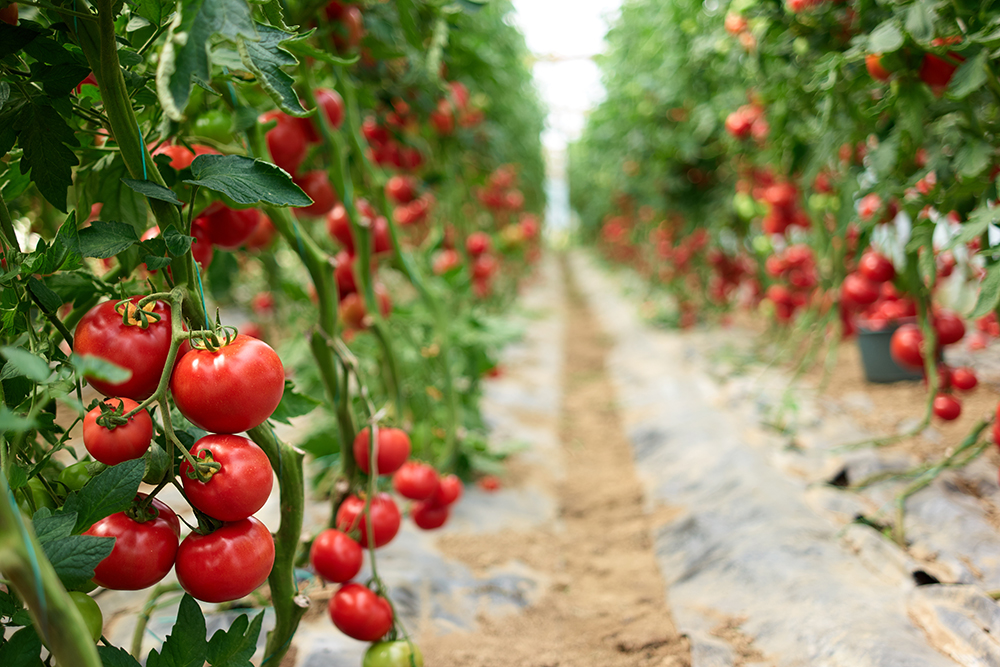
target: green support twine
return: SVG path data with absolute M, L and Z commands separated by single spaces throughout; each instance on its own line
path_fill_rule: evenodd
M 143 173 L 143 181 L 148 180 L 148 177 L 146 161 L 146 155 L 147 157 L 146 148 L 144 142 L 144 138 L 140 127 L 138 121 L 136 121 L 140 142 L 140 147 L 142 151 Z
M 194 262 L 198 284 L 199 292 L 202 308 L 206 318 L 205 323 L 206 329 L 211 329 L 211 324 L 208 317 L 208 313 L 205 301 L 200 269 L 200 264 L 196 261 Z

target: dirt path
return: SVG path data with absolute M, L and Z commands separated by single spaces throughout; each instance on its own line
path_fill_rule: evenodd
M 691 665 L 687 639 L 677 634 L 667 606 L 664 583 L 655 562 L 650 533 L 650 518 L 644 513 L 640 485 L 635 476 L 631 451 L 615 407 L 614 391 L 604 366 L 608 344 L 575 288 L 571 284 L 566 322 L 564 392 L 559 432 L 566 461 L 565 479 L 553 489 L 560 506 L 560 524 L 526 531 L 472 536 L 454 534 L 441 538 L 442 551 L 479 571 L 518 558 L 551 582 L 537 604 L 518 614 L 498 618 L 480 617 L 478 632 L 421 637 L 426 664 L 436 667 L 470 667 L 641 666 L 678 667 Z

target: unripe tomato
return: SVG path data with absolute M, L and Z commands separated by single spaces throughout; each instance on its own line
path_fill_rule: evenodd
M 365 653 L 362 667 L 423 667 L 424 661 L 421 651 L 412 641 L 404 640 L 378 642 L 372 644 Z
M 67 594 L 82 616 L 85 625 L 95 643 L 100 640 L 103 632 L 103 615 L 97 602 L 91 597 L 85 593 L 78 591 L 71 591 Z
M 356 583 L 348 583 L 341 587 L 330 601 L 329 611 L 333 624 L 346 635 L 358 640 L 372 642 L 380 639 L 392 629 L 393 621 L 393 614 L 390 603 L 363 585 Z
M 112 590 L 139 590 L 149 587 L 163 579 L 173 566 L 179 542 L 180 526 L 177 516 L 166 504 L 154 498 L 149 508 L 151 518 L 139 523 L 125 512 L 118 512 L 96 522 L 83 534 L 95 536 L 117 538 L 111 553 L 95 567 L 94 581 L 99 585 Z M 145 494 L 139 494 L 137 500 L 145 498 Z
M 211 205 L 199 218 L 203 220 L 208 237 L 212 244 L 228 250 L 236 249 L 245 243 L 255 231 L 261 219 L 261 214 L 259 210 L 254 208 L 242 209 L 232 209 L 218 202 Z
M 64 468 L 59 474 L 58 481 L 64 484 L 69 491 L 77 491 L 83 488 L 91 478 L 91 476 L 87 469 L 88 461 L 80 461 Z
M 98 461 L 110 466 L 129 460 L 140 458 L 147 450 L 153 437 L 153 426 L 151 417 L 144 408 L 131 417 L 126 423 L 115 426 L 110 429 L 96 422 L 103 412 L 99 406 L 88 412 L 84 420 L 83 429 L 83 441 L 88 452 Z M 127 398 L 111 398 L 103 400 L 105 404 L 114 408 L 121 417 L 138 407 L 138 403 Z
M 214 110 L 209 110 L 195 120 L 193 128 L 194 134 L 225 144 L 233 140 L 233 135 L 231 131 L 232 121 L 229 113 L 216 109 Z
M 966 367 L 958 367 L 952 373 L 952 382 L 955 388 L 964 391 L 969 391 L 975 388 L 979 382 L 973 369 Z
M 367 548 L 373 544 L 376 549 L 390 542 L 397 535 L 401 521 L 401 515 L 395 502 L 388 494 L 380 493 L 371 501 L 371 517 L 374 540 L 368 540 L 367 521 L 364 514 L 365 500 L 355 495 L 348 496 L 341 505 L 336 514 L 336 528 L 344 532 L 350 534 L 353 529 L 359 531 L 360 537 L 359 542 Z
M 882 283 L 893 280 L 895 273 L 894 267 L 891 261 L 887 258 L 873 250 L 864 253 L 859 261 L 858 272 L 867 279 L 876 283 Z
M 961 413 L 961 403 L 957 398 L 950 394 L 938 394 L 933 401 L 933 412 L 935 416 L 945 421 L 952 421 L 958 418 Z
M 463 492 L 463 485 L 460 479 L 454 474 L 450 474 L 440 478 L 438 488 L 432 498 L 432 502 L 440 506 L 446 506 L 455 503 L 461 496 Z
M 259 340 L 239 333 L 232 342 L 213 352 L 206 349 L 193 349 L 182 356 L 176 364 L 171 381 L 171 388 L 176 406 L 186 418 L 198 427 L 213 433 L 237 433 L 256 427 L 269 418 L 280 402 L 284 391 L 284 370 L 279 357 L 270 346 Z
M 363 550 L 359 543 L 351 538 L 345 533 L 335 529 L 327 529 L 320 533 L 314 541 L 310 550 L 310 562 L 317 573 L 326 580 L 337 583 L 344 583 L 354 578 L 361 570 L 363 559 Z
M 244 597 L 263 584 L 272 569 L 275 553 L 273 538 L 263 523 L 252 516 L 239 521 L 225 524 L 220 528 L 207 535 L 192 533 L 183 540 L 178 549 L 175 567 L 177 578 L 183 589 L 197 599 L 206 602 L 226 602 Z
M 432 497 L 436 492 L 439 484 L 437 472 L 434 467 L 426 463 L 415 461 L 406 461 L 393 476 L 393 487 L 403 497 L 414 500 L 426 500 Z
M 224 521 L 238 521 L 254 514 L 266 503 L 273 485 L 272 467 L 264 451 L 248 438 L 229 434 L 210 434 L 198 440 L 192 447 L 191 453 L 196 459 L 218 462 L 222 468 L 213 472 L 207 482 L 199 482 L 189 462 L 185 461 L 180 465 L 180 473 L 187 499 L 195 508 L 214 518 Z
M 167 359 L 171 342 L 170 305 L 160 301 L 144 306 L 145 310 L 159 317 L 159 321 L 151 322 L 143 329 L 142 319 L 134 314 L 141 296 L 130 297 L 121 307 L 116 301 L 107 301 L 94 307 L 81 319 L 76 328 L 74 339 L 74 350 L 77 354 L 96 356 L 131 371 L 131 379 L 116 383 L 85 376 L 91 386 L 106 396 L 119 396 L 141 401 L 151 396 L 157 387 Z M 123 313 L 129 311 L 128 323 L 123 323 Z
M 379 428 L 377 458 L 378 474 L 387 475 L 396 472 L 409 456 L 411 451 L 411 445 L 409 437 L 404 430 L 388 427 Z M 353 454 L 358 467 L 366 474 L 370 472 L 370 428 L 366 427 L 357 434 L 353 443 Z
M 914 324 L 904 324 L 893 333 L 890 343 L 890 352 L 893 359 L 901 366 L 913 369 L 922 369 L 924 365 L 923 349 L 923 335 L 919 327 Z
M 324 215 L 334 207 L 338 200 L 326 172 L 322 170 L 313 170 L 295 179 L 296 184 L 314 201 L 308 206 L 295 208 L 294 211 L 297 217 L 304 215 L 319 217 Z
M 450 505 L 439 505 L 434 503 L 432 499 L 413 503 L 411 507 L 411 517 L 415 525 L 424 530 L 433 530 L 442 527 L 447 521 L 450 515 Z

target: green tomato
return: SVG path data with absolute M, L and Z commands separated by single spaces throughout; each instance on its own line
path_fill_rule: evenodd
M 423 667 L 424 663 L 422 654 L 417 646 L 411 642 L 404 640 L 384 641 L 372 644 L 366 652 L 363 661 L 363 667 Z
M 44 484 L 38 477 L 29 479 L 25 487 L 20 488 L 20 493 L 22 497 L 19 503 L 20 507 L 25 514 L 30 515 L 35 511 L 44 507 L 51 509 L 55 509 L 55 501 L 49 493 Z M 32 510 L 32 504 L 28 502 L 27 494 L 30 493 L 34 507 Z
M 90 480 L 91 476 L 87 469 L 89 461 L 81 461 L 68 466 L 61 471 L 58 477 L 58 481 L 62 483 L 71 491 L 79 491 Z
M 100 639 L 103 631 L 103 614 L 97 602 L 91 597 L 85 593 L 78 591 L 71 591 L 69 596 L 79 610 L 87 628 L 91 635 L 95 643 Z
M 735 210 L 740 217 L 745 220 L 749 220 L 753 218 L 756 213 L 756 205 L 751 195 L 747 193 L 741 192 L 734 195 L 733 203 Z
M 231 124 L 231 120 L 230 115 L 223 111 L 219 110 L 209 110 L 197 118 L 194 122 L 193 131 L 196 136 L 204 137 L 222 143 L 228 143 L 232 141 Z

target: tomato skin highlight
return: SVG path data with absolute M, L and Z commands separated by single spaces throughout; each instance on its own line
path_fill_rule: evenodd
M 232 434 L 252 429 L 267 420 L 280 402 L 284 389 L 284 370 L 278 354 L 264 342 L 240 333 L 233 342 L 216 351 L 193 349 L 180 358 L 175 367 L 171 381 L 171 388 L 176 406 L 193 424 L 212 433 Z
M 248 595 L 266 580 L 273 565 L 275 554 L 274 539 L 263 524 L 253 516 L 236 522 L 227 523 L 209 535 L 190 534 L 181 543 L 178 549 L 175 567 L 177 578 L 183 589 L 197 599 L 206 602 L 223 602 L 235 600 Z
M 378 640 L 391 630 L 394 618 L 391 606 L 387 601 L 366 587 L 357 583 L 348 583 L 341 587 L 330 601 L 329 611 L 332 622 L 341 632 L 357 640 L 373 642 Z
M 96 419 L 102 414 L 99 406 L 88 412 L 84 420 L 83 429 L 83 442 L 89 453 L 98 461 L 107 465 L 115 465 L 124 461 L 140 458 L 147 451 L 153 436 L 153 424 L 149 413 L 144 409 L 132 416 L 127 423 L 110 430 L 98 424 Z M 109 405 L 117 407 L 121 401 L 123 415 L 138 407 L 138 403 L 128 398 L 115 399 L 110 397 L 103 402 Z
M 134 520 L 124 512 L 113 514 L 95 523 L 83 534 L 101 537 L 115 537 L 116 541 L 111 554 L 99 563 L 95 570 L 94 582 L 103 587 L 114 590 L 139 590 L 149 587 L 163 579 L 173 566 L 178 548 L 180 528 L 177 516 L 167 505 L 154 498 L 151 505 L 158 513 L 157 517 L 141 523 Z M 146 494 L 139 494 L 138 498 L 144 498 Z
M 214 518 L 229 522 L 241 520 L 255 514 L 266 502 L 274 485 L 271 465 L 264 451 L 252 441 L 242 436 L 227 434 L 210 434 L 198 440 L 192 447 L 191 453 L 195 458 L 206 459 L 205 450 L 211 453 L 211 458 L 223 466 L 205 483 L 189 476 L 193 471 L 187 460 L 180 465 L 180 472 L 187 500 L 197 509 Z
M 377 459 L 378 475 L 392 474 L 400 468 L 409 456 L 411 451 L 411 443 L 408 435 L 400 429 L 389 427 L 383 427 L 378 430 L 378 446 Z M 353 441 L 353 450 L 355 461 L 360 469 L 368 475 L 370 471 L 371 456 L 370 447 L 370 428 L 366 427 L 359 432 Z
M 326 529 L 317 536 L 310 549 L 310 561 L 317 573 L 325 580 L 337 583 L 344 583 L 354 578 L 360 572 L 363 561 L 363 551 L 361 545 L 343 532 L 335 529 Z
M 132 377 L 124 382 L 114 383 L 94 378 L 86 378 L 89 384 L 106 396 L 118 396 L 141 401 L 151 396 L 157 387 L 168 356 L 171 338 L 170 305 L 158 300 L 151 307 L 147 304 L 146 308 L 161 318 L 144 329 L 137 325 L 126 325 L 116 307 L 117 302 L 112 300 L 101 303 L 85 314 L 76 327 L 74 338 L 74 351 L 81 355 L 93 355 L 132 371 Z M 127 300 L 136 305 L 141 297 L 136 295 Z
M 350 534 L 353 529 L 360 532 L 359 543 L 368 548 L 373 540 L 375 548 L 379 548 L 390 542 L 397 535 L 401 522 L 401 515 L 395 502 L 387 493 L 380 493 L 371 501 L 371 516 L 374 538 L 370 541 L 367 534 L 367 521 L 364 514 L 365 500 L 355 495 L 348 496 L 338 509 L 336 516 L 336 527 L 341 531 Z

